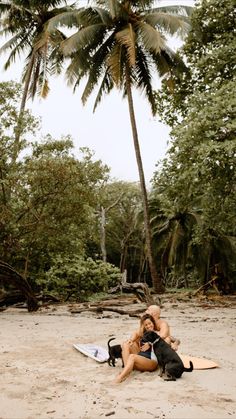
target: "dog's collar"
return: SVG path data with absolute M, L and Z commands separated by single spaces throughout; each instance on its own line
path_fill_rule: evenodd
M 152 346 L 160 340 L 160 337 L 158 337 L 153 343 L 152 341 Z
M 158 336 L 154 342 L 147 342 L 152 346 L 160 340 L 160 335 L 159 338 Z

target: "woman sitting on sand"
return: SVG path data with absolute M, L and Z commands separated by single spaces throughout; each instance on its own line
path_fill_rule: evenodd
M 148 343 L 142 343 L 142 337 L 145 331 L 151 331 L 156 330 L 155 319 L 149 314 L 144 314 L 140 320 L 140 326 L 139 331 L 134 333 L 128 343 L 130 346 L 134 343 L 138 343 L 140 351 L 136 354 L 131 354 L 127 349 L 127 341 L 122 346 L 122 353 L 124 365 L 124 368 L 120 374 L 115 378 L 115 383 L 119 383 L 126 379 L 129 374 L 134 370 L 143 371 L 141 372 L 147 371 L 151 372 L 157 369 L 157 360 Z

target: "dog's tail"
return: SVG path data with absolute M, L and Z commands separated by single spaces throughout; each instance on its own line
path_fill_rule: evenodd
M 189 372 L 193 371 L 193 365 L 192 361 L 188 362 L 190 363 L 190 367 L 188 368 L 185 367 L 184 370 L 185 372 Z
M 110 338 L 107 343 L 108 345 L 109 350 L 110 348 L 110 342 L 113 340 L 115 340 L 115 337 L 111 338 Z

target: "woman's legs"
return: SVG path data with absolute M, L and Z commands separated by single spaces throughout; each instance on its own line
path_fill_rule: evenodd
M 137 354 L 140 350 L 138 344 L 134 343 L 131 345 L 130 345 L 129 341 L 124 341 L 122 345 L 122 356 L 124 364 L 125 367 L 126 365 L 130 354 Z
M 120 374 L 116 377 L 115 381 L 116 383 L 120 383 L 122 381 L 129 375 L 131 371 L 135 369 L 141 371 L 154 371 L 157 367 L 157 362 L 154 360 L 152 360 L 136 354 L 130 354 L 127 360 L 124 368 Z

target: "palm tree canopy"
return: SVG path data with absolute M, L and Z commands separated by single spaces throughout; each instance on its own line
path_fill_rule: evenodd
M 25 54 L 26 58 L 25 62 L 26 64 L 22 76 L 23 81 L 25 80 L 28 68 L 32 55 L 34 55 L 31 83 L 29 91 L 31 96 L 34 97 L 38 85 L 41 92 L 42 96 L 46 96 L 48 89 L 48 74 L 59 73 L 62 67 L 63 57 L 58 47 L 59 44 L 66 36 L 58 29 L 49 34 L 45 29 L 45 24 L 48 20 L 57 15 L 70 10 L 74 6 L 66 7 L 66 1 L 58 0 L 52 0 L 45 2 L 34 0 L 6 0 L 0 2 L 0 24 L 1 28 L 0 35 L 8 39 L 0 49 L 0 53 L 11 50 L 4 67 L 6 70 L 15 60 L 17 55 Z M 59 7 L 62 3 L 64 7 Z M 50 62 L 50 69 L 48 64 Z
M 71 57 L 71 62 L 67 70 L 68 81 L 76 87 L 84 76 L 89 75 L 82 98 L 84 104 L 97 84 L 100 84 L 94 107 L 94 111 L 104 93 L 109 93 L 114 86 L 123 90 L 124 96 L 126 92 L 126 65 L 128 65 L 132 85 L 144 91 L 152 108 L 152 112 L 155 113 L 155 103 L 153 95 L 152 83 L 153 73 L 157 73 L 161 78 L 165 75 L 171 76 L 173 72 L 183 68 L 183 63 L 173 51 L 168 47 L 166 35 L 184 36 L 189 29 L 188 17 L 191 11 L 190 7 L 177 6 L 173 7 L 161 7 L 151 8 L 154 2 L 149 0 L 98 0 L 93 7 L 82 8 L 68 15 L 64 14 L 51 20 L 48 27 L 49 31 L 55 30 L 57 23 L 72 25 L 74 21 L 78 29 L 75 33 L 61 43 L 63 54 Z

